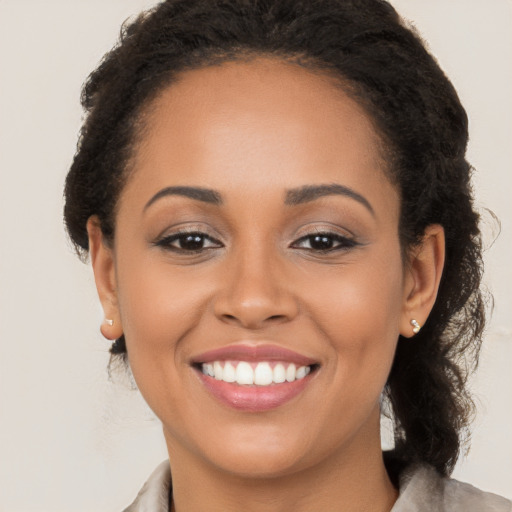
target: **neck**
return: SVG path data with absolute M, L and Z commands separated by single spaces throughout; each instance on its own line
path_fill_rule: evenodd
M 321 510 L 351 512 L 389 512 L 397 498 L 398 494 L 390 481 L 383 462 L 379 436 L 371 439 L 364 436 L 313 466 L 288 474 L 264 478 L 240 476 L 216 468 L 190 454 L 179 453 L 181 448 L 168 441 L 173 483 L 173 512 L 227 512 L 243 510 L 247 512 L 309 512 L 313 510 Z

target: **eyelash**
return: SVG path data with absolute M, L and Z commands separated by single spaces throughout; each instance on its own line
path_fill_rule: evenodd
M 309 234 L 302 237 L 292 244 L 292 248 L 300 242 L 307 240 L 310 240 L 314 238 L 330 239 L 334 243 L 338 242 L 338 246 L 333 247 L 325 249 L 304 248 L 305 250 L 322 254 L 338 251 L 347 250 L 359 245 L 356 241 L 350 238 L 340 235 L 336 233 L 319 231 L 314 233 Z
M 197 254 L 209 249 L 213 248 L 217 248 L 223 244 L 221 242 L 209 236 L 202 232 L 198 231 L 180 231 L 168 236 L 166 236 L 155 243 L 155 245 L 163 248 L 177 253 L 188 254 Z M 204 247 L 197 249 L 185 249 L 178 247 L 172 246 L 171 244 L 176 241 L 182 240 L 186 237 L 199 237 L 204 240 L 207 239 L 213 242 L 219 246 L 213 247 Z
M 176 253 L 187 254 L 198 254 L 208 250 L 222 247 L 222 243 L 202 232 L 198 231 L 181 231 L 165 237 L 157 241 L 155 245 Z M 352 239 L 335 233 L 319 231 L 304 236 L 295 241 L 291 246 L 296 248 L 299 243 L 317 238 L 329 239 L 333 244 L 338 243 L 338 246 L 322 249 L 302 248 L 307 251 L 323 254 L 350 249 L 360 244 Z M 171 243 L 182 240 L 186 237 L 193 237 L 200 238 L 204 245 L 204 240 L 208 240 L 216 245 L 209 247 L 203 247 L 196 249 L 187 249 L 173 246 Z

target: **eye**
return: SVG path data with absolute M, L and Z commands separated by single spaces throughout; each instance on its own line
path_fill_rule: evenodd
M 341 235 L 335 233 L 323 232 L 309 234 L 299 239 L 291 245 L 292 247 L 305 249 L 310 251 L 321 252 L 329 252 L 339 250 L 349 249 L 359 244 L 356 241 Z
M 179 232 L 166 236 L 155 243 L 157 246 L 177 252 L 197 253 L 209 249 L 222 247 L 222 243 L 202 232 Z

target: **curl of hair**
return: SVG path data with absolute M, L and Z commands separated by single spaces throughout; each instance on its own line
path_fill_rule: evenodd
M 420 241 L 427 225 L 439 223 L 446 233 L 446 262 L 436 303 L 423 329 L 412 341 L 400 338 L 385 393 L 392 409 L 395 437 L 394 459 L 399 465 L 425 461 L 445 475 L 452 471 L 467 432 L 473 405 L 466 388 L 466 378 L 477 362 L 485 316 L 485 306 L 480 287 L 482 268 L 479 217 L 473 207 L 470 180 L 471 168 L 465 158 L 469 121 L 453 87 L 414 31 L 408 27 L 385 0 L 167 0 L 123 27 L 119 43 L 105 57 L 83 87 L 82 103 L 87 115 L 79 139 L 76 155 L 66 180 L 64 216 L 67 230 L 79 254 L 86 257 L 88 249 L 86 222 L 91 215 L 98 215 L 106 240 L 114 239 L 116 203 L 130 170 L 130 159 L 143 123 L 144 107 L 182 71 L 262 55 L 283 59 L 337 77 L 346 90 L 366 108 L 382 138 L 389 162 L 389 175 L 401 196 L 400 236 L 404 254 Z M 127 356 L 124 336 L 113 344 L 111 353 Z

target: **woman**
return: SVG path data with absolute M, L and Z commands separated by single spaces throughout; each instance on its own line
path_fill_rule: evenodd
M 467 430 L 472 404 L 465 387 L 466 371 L 461 354 L 477 355 L 484 322 L 484 303 L 480 292 L 481 252 L 477 215 L 472 206 L 469 163 L 465 159 L 468 120 L 452 86 L 414 33 L 405 27 L 391 6 L 379 0 L 224 0 L 176 0 L 164 2 L 125 28 L 123 39 L 91 75 L 84 89 L 83 104 L 88 112 L 77 152 L 66 182 L 65 224 L 80 254 L 90 256 L 105 317 L 101 333 L 113 342 L 112 355 L 126 359 L 144 398 L 162 422 L 170 459 L 156 470 L 129 510 L 216 510 L 301 511 L 510 510 L 511 502 L 449 479 Z M 396 445 L 392 452 L 381 452 L 379 421 L 383 404 L 391 411 Z

